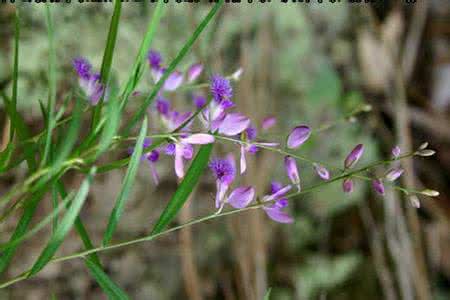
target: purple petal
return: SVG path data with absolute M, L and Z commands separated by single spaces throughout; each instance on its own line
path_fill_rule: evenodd
M 199 63 L 198 63 L 190 66 L 187 72 L 187 78 L 188 82 L 192 82 L 193 81 L 199 77 L 203 70 L 203 65 Z
M 293 187 L 290 185 L 288 185 L 278 190 L 274 193 L 270 195 L 267 195 L 263 197 L 263 201 L 272 201 L 281 197 L 285 196 L 285 194 Z
M 385 194 L 385 190 L 384 185 L 381 179 L 375 179 L 372 181 L 372 185 L 374 189 L 378 194 L 383 195 Z
M 311 130 L 308 126 L 304 125 L 300 125 L 300 126 L 295 127 L 291 132 L 288 138 L 287 144 L 288 148 L 293 149 L 298 147 L 304 143 L 310 136 L 311 132 Z
M 271 184 L 271 194 L 274 194 L 283 188 L 283 187 L 282 183 L 276 181 L 272 181 Z
M 288 206 L 288 199 L 284 198 L 280 199 L 275 202 L 275 206 L 277 206 L 279 208 L 283 208 Z
M 225 135 L 229 136 L 233 136 L 238 134 L 245 130 L 250 124 L 250 119 L 243 115 L 239 113 L 230 113 L 226 115 L 224 119 L 221 123 L 218 129 L 218 132 Z
M 196 97 L 195 95 L 193 99 L 195 107 L 198 109 L 202 108 L 206 103 L 207 101 L 205 97 L 198 95 Z
M 170 109 L 170 102 L 162 97 L 158 97 L 156 101 L 156 108 L 159 113 L 166 116 L 169 113 Z
M 187 160 L 191 160 L 193 158 L 194 150 L 193 146 L 189 144 L 181 144 L 182 148 L 183 158 Z
M 361 157 L 364 151 L 364 147 L 363 144 L 358 144 L 349 154 L 346 158 L 344 164 L 345 168 L 350 168 L 354 166 L 358 161 Z
M 243 186 L 237 188 L 233 190 L 227 200 L 228 203 L 235 208 L 240 209 L 244 208 L 250 204 L 250 203 L 253 199 L 254 198 L 255 192 L 254 188 L 250 186 Z
M 272 116 L 267 116 L 269 117 L 264 118 L 261 126 L 263 130 L 267 130 L 271 128 L 276 125 L 277 120 L 276 118 Z
M 392 182 L 399 178 L 404 172 L 403 168 L 397 167 L 396 168 L 390 169 L 385 176 L 386 180 Z
M 192 134 L 185 138 L 182 138 L 181 141 L 182 143 L 191 144 L 209 144 L 214 142 L 214 136 L 213 136 L 209 134 L 204 134 L 200 133 L 198 134 Z
M 246 150 L 244 145 L 241 145 L 240 148 L 240 173 L 243 174 L 246 170 L 246 158 L 245 156 Z
M 92 67 L 90 63 L 86 59 L 82 57 L 78 57 L 73 60 L 73 66 L 79 77 L 85 80 L 89 80 L 89 79 L 91 75 L 91 69 Z
M 313 164 L 315 170 L 319 177 L 325 180 L 329 180 L 330 176 L 330 174 L 328 170 L 324 167 L 321 165 L 315 163 L 314 166 Z
M 175 147 L 175 163 L 174 161 L 175 167 L 175 172 L 178 178 L 183 178 L 185 174 L 184 173 L 184 163 L 183 159 L 184 151 L 184 147 L 178 144 L 176 144 Z
M 180 72 L 176 71 L 174 72 L 168 76 L 167 80 L 165 81 L 163 89 L 167 91 L 173 91 L 175 90 L 182 84 L 183 80 L 183 74 Z
M 295 159 L 290 156 L 286 156 L 284 160 L 285 169 L 288 176 L 292 183 L 296 185 L 299 185 L 300 181 L 297 165 Z
M 251 141 L 255 140 L 257 136 L 257 131 L 256 127 L 255 127 L 251 125 L 249 126 L 245 129 L 246 136 L 247 134 L 247 139 Z
M 225 78 L 219 75 L 213 75 L 211 79 L 210 89 L 213 97 L 216 102 L 219 103 L 223 100 L 230 100 L 232 96 L 233 92 L 231 85 L 228 79 Z
M 174 155 L 175 153 L 175 144 L 173 143 L 169 143 L 165 148 L 165 154 L 170 155 Z
M 154 50 L 150 50 L 148 53 L 147 57 L 149 62 L 150 67 L 153 69 L 159 69 L 161 68 L 162 58 L 161 54 L 158 52 Z
M 354 188 L 353 181 L 349 178 L 347 178 L 343 180 L 343 186 L 342 184 L 343 190 L 346 193 L 351 193 L 353 190 L 353 186 Z
M 278 207 L 277 206 L 274 206 L 266 208 L 268 207 L 263 208 L 266 213 L 268 217 L 275 221 L 279 223 L 293 223 L 294 221 L 294 219 L 287 213 L 283 211 Z
M 147 160 L 154 163 L 155 161 L 156 163 L 159 159 L 160 154 L 158 150 L 152 150 L 151 152 L 146 155 Z
M 393 146 L 392 153 L 392 154 L 394 158 L 398 158 L 400 156 L 401 152 L 401 150 L 399 146 L 395 146 L 394 148 Z

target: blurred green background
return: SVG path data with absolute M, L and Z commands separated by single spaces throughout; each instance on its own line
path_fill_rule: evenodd
M 340 166 L 348 151 L 361 142 L 367 147 L 361 164 L 389 157 L 391 148 L 408 136 L 416 147 L 426 140 L 439 153 L 432 159 L 416 159 L 409 176 L 418 188 L 427 187 L 441 191 L 439 198 L 421 198 L 421 208 L 416 210 L 399 194 L 390 188 L 384 198 L 375 195 L 367 182 L 357 180 L 355 191 L 350 195 L 343 194 L 340 183 L 328 185 L 314 192 L 290 201 L 290 209 L 296 220 L 292 226 L 272 223 L 262 212 L 252 211 L 205 223 L 161 238 L 155 241 L 103 253 L 101 257 L 111 277 L 135 299 L 262 299 L 270 287 L 270 299 L 450 299 L 449 169 L 450 39 L 449 4 L 444 1 L 429 1 L 411 5 L 382 1 L 375 4 L 284 4 L 280 3 L 226 4 L 178 68 L 183 71 L 193 62 L 201 62 L 207 67 L 200 81 L 205 83 L 211 73 L 230 74 L 241 67 L 244 73 L 235 87 L 234 99 L 240 111 L 249 115 L 257 125 L 267 115 L 277 115 L 278 123 L 266 139 L 282 141 L 292 126 L 305 123 L 315 128 L 343 120 L 331 128 L 313 135 L 312 141 L 297 151 L 301 155 Z M 58 100 L 76 85 L 76 79 L 70 60 L 80 55 L 88 58 L 96 69 L 100 68 L 112 8 L 111 4 L 72 4 L 52 5 L 56 35 L 58 71 Z M 27 122 L 38 128 L 42 125 L 38 101 L 47 97 L 47 66 L 48 48 L 44 6 L 37 4 L 18 5 L 22 24 L 20 58 L 19 106 Z M 101 290 L 90 277 L 80 260 L 48 265 L 37 277 L 0 290 L 0 299 L 50 299 L 53 294 L 58 299 L 104 299 Z M 142 167 L 118 230 L 117 241 L 140 236 L 149 230 L 177 186 L 170 161 L 166 160 L 159 167 L 163 182 L 156 188 L 152 183 L 149 168 Z M 166 64 L 173 58 L 211 7 L 207 4 L 169 3 L 152 46 L 163 54 Z M 114 82 L 122 83 L 130 70 L 155 5 L 147 3 L 124 3 L 113 66 Z M 97 178 L 81 216 L 98 244 L 125 171 L 117 170 Z M 286 181 L 281 157 L 271 153 L 262 152 L 250 158 L 249 170 L 242 182 L 255 185 L 259 195 L 266 193 L 271 180 Z M 15 5 L 1 4 L 0 9 L 0 87 L 9 93 L 13 51 Z M 180 223 L 212 211 L 215 185 L 210 175 L 205 177 L 179 218 Z M 23 245 L 8 274 L 12 277 L 31 265 L 49 235 L 49 231 Z M 25 176 L 25 167 L 2 177 L 0 188 L 2 193 Z M 190 93 L 181 92 L 168 95 L 175 107 L 188 109 L 192 106 Z M 79 250 L 82 244 L 73 233 L 61 247 L 59 254 L 69 254 Z M 304 187 L 318 181 L 310 165 L 301 163 L 299 167 Z M 356 108 L 369 103 L 374 110 L 350 120 L 343 119 Z M 1 225 L 1 242 L 6 241 L 17 219 Z M 406 96 L 406 122 L 402 119 L 397 104 L 402 91 Z M 137 89 L 145 93 L 150 90 L 151 80 L 148 73 Z M 41 217 L 49 213 L 50 201 L 43 201 L 39 213 Z M 69 186 L 79 184 L 81 177 L 74 175 L 66 180 Z M 398 70 L 402 70 L 403 88 L 396 83 Z M 220 153 L 232 151 L 228 144 L 216 149 Z M 129 112 L 141 100 L 138 96 L 130 105 Z M 403 123 L 411 130 L 398 132 Z M 381 168 L 371 175 L 376 176 L 384 173 Z M 1 117 L 3 127 L 5 114 L 2 108 Z

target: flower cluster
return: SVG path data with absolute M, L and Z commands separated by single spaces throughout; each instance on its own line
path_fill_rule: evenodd
M 169 100 L 169 93 L 176 90 L 185 83 L 193 83 L 203 72 L 203 64 L 195 63 L 184 72 L 175 71 L 168 75 L 150 110 L 152 127 L 159 128 L 166 132 L 170 132 L 168 145 L 152 147 L 153 142 L 150 138 L 144 141 L 144 153 L 141 159 L 149 163 L 151 175 L 156 185 L 159 181 L 157 163 L 163 154 L 173 157 L 175 174 L 181 181 L 185 175 L 185 164 L 194 158 L 195 146 L 213 143 L 217 138 L 226 139 L 239 146 L 239 171 L 233 153 L 211 159 L 209 167 L 215 179 L 216 185 L 215 206 L 219 214 L 226 204 L 238 209 L 248 207 L 255 200 L 255 207 L 261 207 L 269 218 L 280 223 L 291 223 L 295 220 L 287 213 L 288 199 L 302 192 L 302 183 L 295 155 L 278 148 L 274 150 L 285 154 L 284 165 L 289 184 L 283 184 L 277 181 L 271 182 L 269 194 L 257 198 L 255 188 L 248 185 L 238 185 L 239 177 L 244 175 L 247 169 L 247 155 L 253 155 L 263 149 L 272 149 L 279 146 L 279 142 L 263 141 L 258 140 L 258 132 L 266 132 L 276 125 L 277 119 L 273 116 L 268 116 L 256 127 L 246 115 L 236 111 L 237 106 L 233 99 L 233 90 L 230 79 L 237 80 L 242 72 L 241 68 L 231 76 L 211 75 L 208 96 L 200 93 L 192 95 L 192 111 L 181 111 L 176 109 Z M 99 75 L 91 73 L 91 65 L 84 59 L 78 58 L 73 61 L 80 80 L 80 85 L 88 96 L 93 106 L 100 100 L 105 90 L 99 81 Z M 339 170 L 344 193 L 351 193 L 354 189 L 354 174 L 353 169 L 364 153 L 364 146 L 358 143 L 344 160 L 344 168 Z M 297 149 L 308 141 L 312 133 L 311 128 L 303 123 L 293 128 L 287 137 L 286 148 L 290 150 Z M 153 49 L 147 55 L 152 81 L 157 84 L 167 70 L 163 65 L 162 55 Z M 385 195 L 384 181 L 393 182 L 401 176 L 404 170 L 395 164 L 382 177 L 373 179 L 372 186 L 378 194 Z M 313 168 L 319 179 L 327 181 L 331 179 L 330 171 L 322 164 L 310 161 Z M 422 146 L 416 155 L 429 156 L 435 152 Z M 402 157 L 399 146 L 392 150 L 393 162 Z M 422 194 L 436 194 L 427 190 Z M 129 153 L 133 153 L 133 148 L 129 148 Z M 139 95 L 139 91 L 132 94 Z M 198 118 L 199 124 L 195 124 Z M 292 190 L 292 194 L 287 194 Z

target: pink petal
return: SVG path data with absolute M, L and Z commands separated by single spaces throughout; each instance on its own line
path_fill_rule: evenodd
M 243 115 L 239 113 L 230 113 L 225 116 L 225 117 L 218 129 L 218 132 L 225 135 L 229 136 L 233 136 L 238 134 L 245 130 L 250 124 L 250 119 Z
M 270 195 L 263 197 L 263 201 L 271 201 L 279 198 L 285 195 L 292 187 L 291 185 L 288 185 L 284 187 L 279 189 L 274 193 Z
M 180 72 L 176 71 L 169 75 L 169 76 L 165 81 L 163 89 L 167 91 L 173 91 L 179 87 L 183 81 L 183 74 Z
M 245 147 L 246 146 L 242 145 L 240 147 L 240 173 L 243 174 L 246 170 L 246 159 L 245 154 L 246 152 Z
M 255 191 L 253 187 L 249 186 L 243 186 L 237 188 L 233 190 L 227 200 L 228 203 L 235 208 L 240 209 L 245 207 L 248 206 L 253 199 L 255 194 Z
M 271 206 L 273 207 L 267 207 L 263 208 L 266 213 L 268 217 L 277 222 L 282 223 L 292 223 L 295 221 L 294 220 L 289 214 L 285 212 L 280 208 L 276 206 Z
M 267 130 L 271 128 L 276 125 L 277 119 L 275 117 L 271 116 L 264 118 L 262 122 L 262 126 L 261 126 L 263 130 Z
M 182 138 L 181 141 L 182 143 L 193 144 L 209 144 L 214 142 L 214 136 L 213 136 L 209 134 L 204 134 L 200 133 L 198 134 L 193 134 L 185 138 Z
M 227 190 L 228 190 L 229 185 L 224 183 L 219 180 L 217 180 L 216 183 L 216 188 L 217 188 L 215 200 L 215 204 L 216 208 L 219 208 Z
M 300 126 L 295 127 L 291 132 L 288 138 L 287 144 L 288 148 L 293 149 L 298 147 L 304 143 L 310 136 L 311 132 L 311 130 L 308 126 L 304 125 L 300 125 Z
M 176 144 L 175 149 L 175 172 L 178 178 L 183 178 L 184 176 L 184 164 L 183 160 L 184 148 L 182 145 Z
M 190 66 L 187 72 L 187 80 L 188 82 L 192 82 L 193 81 L 199 77 L 203 70 L 203 65 L 199 63 L 198 63 Z
M 385 177 L 386 179 L 387 180 L 392 182 L 399 178 L 404 172 L 404 170 L 402 168 L 398 167 L 396 168 L 394 168 L 388 171 Z
M 287 174 L 292 183 L 296 185 L 299 185 L 300 181 L 298 170 L 296 162 L 294 158 L 290 156 L 286 156 L 284 160 L 285 168 Z

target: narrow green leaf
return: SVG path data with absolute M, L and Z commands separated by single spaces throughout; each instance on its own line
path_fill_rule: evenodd
M 54 116 L 55 109 L 56 95 L 56 55 L 54 39 L 54 34 L 52 18 L 50 9 L 50 5 L 46 2 L 46 14 L 48 37 L 49 48 L 48 71 L 48 83 L 49 81 L 48 99 L 46 111 L 47 115 L 47 129 L 44 150 L 40 165 L 45 166 L 49 157 L 50 147 L 52 142 L 51 138 L 53 129 L 56 124 Z
M 111 97 L 107 104 L 106 112 L 107 112 L 105 117 L 106 121 L 100 139 L 98 148 L 97 155 L 99 155 L 108 149 L 116 133 L 119 126 L 121 113 L 120 108 L 120 103 L 118 97 Z
M 13 142 L 9 142 L 5 149 L 0 153 L 0 173 L 4 172 L 6 169 L 11 159 L 13 151 L 14 151 L 14 144 Z
M 19 55 L 19 49 L 20 27 L 20 21 L 18 13 L 18 10 L 16 10 L 15 19 L 15 41 L 14 60 L 13 77 L 12 98 L 12 108 L 15 112 L 16 111 L 17 105 L 18 83 L 18 77 Z
M 143 143 L 146 135 L 147 129 L 147 120 L 145 117 L 142 125 L 135 148 L 130 161 L 122 186 L 121 190 L 116 201 L 112 212 L 109 218 L 108 225 L 105 231 L 103 241 L 103 245 L 107 245 L 111 241 L 113 234 L 123 212 L 125 204 L 128 198 L 131 189 L 134 182 L 135 178 L 140 162 L 143 151 Z
M 105 272 L 94 263 L 88 258 L 85 260 L 88 267 L 92 275 L 108 297 L 109 299 L 118 300 L 126 299 L 130 299 L 125 292 L 110 279 Z
M 2 245 L 0 245 L 0 250 L 2 251 L 9 248 L 17 245 L 25 240 L 29 239 L 42 229 L 49 223 L 56 218 L 60 211 L 62 211 L 66 206 L 72 200 L 74 196 L 74 194 L 69 194 L 54 210 L 41 221 L 25 234 L 18 238 L 14 240 L 10 240 L 10 241 Z
M 87 177 L 82 183 L 78 192 L 60 223 L 57 228 L 56 232 L 52 236 L 50 240 L 45 248 L 29 272 L 28 277 L 32 276 L 41 270 L 50 260 L 54 255 L 57 250 L 63 241 L 65 237 L 73 225 L 87 197 L 89 190 L 89 188 L 96 170 L 94 166 L 90 173 Z
M 200 177 L 207 165 L 213 148 L 213 144 L 209 144 L 205 145 L 202 145 L 185 176 L 172 198 L 169 202 L 159 218 L 151 233 L 152 234 L 156 234 L 161 232 L 175 217 L 186 201 L 196 185 L 200 178 Z
M 266 293 L 264 297 L 264 300 L 270 300 L 270 297 L 272 288 L 269 288 Z
M 145 116 L 147 109 L 157 95 L 159 91 L 170 74 L 174 71 L 178 64 L 186 55 L 194 43 L 218 11 L 223 4 L 225 0 L 219 0 L 213 7 L 207 15 L 197 27 L 194 32 L 184 45 L 175 58 L 171 63 L 160 79 L 152 90 L 152 91 L 149 95 L 144 101 L 127 125 L 124 130 L 125 132 L 124 136 L 127 136 L 129 131 Z
M 161 18 L 164 12 L 164 8 L 165 4 L 161 1 L 158 1 L 154 12 L 148 25 L 146 33 L 142 41 L 136 58 L 131 72 L 125 85 L 122 95 L 122 99 L 121 110 L 126 106 L 129 97 L 136 87 L 140 80 L 145 69 L 145 63 L 146 55 L 149 50 L 150 46 L 152 42 Z
M 105 86 L 109 86 L 109 80 L 114 51 L 116 43 L 119 24 L 121 12 L 121 0 L 116 0 L 115 3 L 113 15 L 112 15 L 105 49 L 102 62 L 100 74 L 100 80 Z M 103 96 L 99 102 L 94 109 L 93 116 L 92 124 L 92 128 L 95 128 L 100 118 L 103 102 Z

